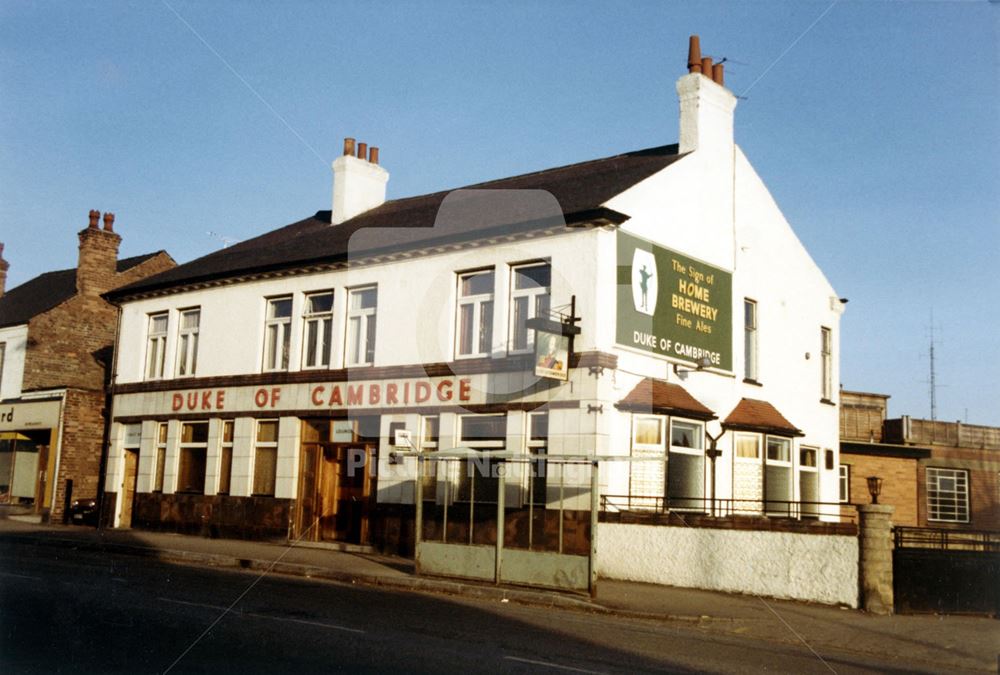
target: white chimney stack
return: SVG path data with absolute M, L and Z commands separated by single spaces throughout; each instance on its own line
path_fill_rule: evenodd
M 698 36 L 691 36 L 688 62 L 689 74 L 678 79 L 676 86 L 680 104 L 680 119 L 679 152 L 683 153 L 699 150 L 720 150 L 731 153 L 734 140 L 733 126 L 734 114 L 737 99 L 724 85 L 723 64 L 712 64 L 711 57 L 701 58 Z
M 368 148 L 365 143 L 357 143 L 357 152 L 355 157 L 355 140 L 351 138 L 344 138 L 344 153 L 333 162 L 333 199 L 331 221 L 334 225 L 342 223 L 358 215 L 383 204 L 386 196 L 386 185 L 390 174 L 378 164 L 379 151 L 377 147 Z

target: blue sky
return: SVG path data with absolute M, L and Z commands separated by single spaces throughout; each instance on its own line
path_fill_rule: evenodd
M 699 33 L 705 53 L 728 58 L 727 85 L 744 98 L 736 110 L 736 137 L 798 234 L 849 306 L 842 322 L 842 380 L 846 388 L 890 393 L 890 415 L 929 416 L 928 332 L 932 310 L 937 334 L 938 418 L 1000 425 L 1000 7 L 996 2 L 786 2 L 636 3 L 407 3 L 13 2 L 0 2 L 0 234 L 11 266 L 8 289 L 46 270 L 76 265 L 76 235 L 91 208 L 116 212 L 124 256 L 164 248 L 183 262 L 222 246 L 219 237 L 242 239 L 330 207 L 331 163 L 347 135 L 378 145 L 391 175 L 389 197 L 406 196 L 677 141 L 675 79 L 684 72 L 688 34 Z

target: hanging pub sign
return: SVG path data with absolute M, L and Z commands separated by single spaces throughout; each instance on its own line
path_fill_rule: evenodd
M 526 322 L 527 327 L 535 331 L 534 376 L 564 381 L 568 380 L 570 358 L 573 351 L 573 337 L 581 332 L 575 324 L 581 320 L 575 314 L 575 296 L 572 297 L 569 316 L 559 314 L 555 315 L 559 320 L 543 317 L 535 317 Z
M 732 273 L 726 270 L 657 245 L 647 240 L 619 231 L 617 235 L 617 312 L 616 341 L 620 345 L 664 357 L 698 363 L 707 362 L 711 368 L 732 371 Z

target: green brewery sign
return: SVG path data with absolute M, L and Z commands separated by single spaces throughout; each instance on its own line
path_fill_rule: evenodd
M 698 363 L 707 357 L 713 369 L 732 370 L 732 288 L 731 273 L 719 268 L 656 245 L 646 240 L 619 231 L 617 237 L 617 342 L 621 345 L 663 356 Z

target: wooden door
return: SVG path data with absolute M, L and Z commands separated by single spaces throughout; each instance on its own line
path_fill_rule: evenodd
M 339 541 L 362 544 L 368 543 L 369 533 L 369 518 L 371 509 L 372 483 L 371 468 L 374 456 L 374 445 L 342 444 L 336 447 L 337 461 L 336 519 L 335 527 L 336 536 Z
M 295 536 L 306 541 L 316 541 L 318 537 L 318 531 L 316 527 L 318 486 L 317 478 L 318 464 L 321 451 L 319 443 L 303 443 L 301 447 L 300 460 L 300 477 L 298 493 L 298 507 L 296 521 Z
M 136 450 L 125 450 L 125 458 L 124 477 L 122 485 L 122 505 L 120 527 L 126 528 L 131 527 L 132 521 L 134 497 L 136 488 L 138 453 Z

